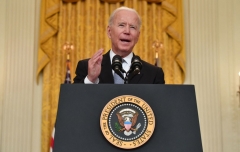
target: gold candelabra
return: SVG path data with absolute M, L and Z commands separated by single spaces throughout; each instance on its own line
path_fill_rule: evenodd
M 65 42 L 63 46 L 64 53 L 65 51 L 67 54 L 67 60 L 70 60 L 70 52 L 74 50 L 74 45 L 73 44 L 69 42 Z
M 163 50 L 163 43 L 161 42 L 158 41 L 160 40 L 155 40 L 152 45 L 153 50 L 154 48 L 155 53 L 155 57 L 156 63 L 155 64 L 156 66 L 160 66 L 161 68 L 161 65 L 159 61 L 160 51 Z

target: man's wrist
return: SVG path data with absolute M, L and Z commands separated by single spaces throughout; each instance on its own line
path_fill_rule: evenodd
M 84 83 L 87 84 L 98 84 L 99 82 L 99 78 L 96 78 L 98 79 L 94 82 L 90 81 L 87 76 L 86 76 L 84 80 Z

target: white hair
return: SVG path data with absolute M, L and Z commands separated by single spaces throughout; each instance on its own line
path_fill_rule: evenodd
M 136 14 L 138 18 L 139 28 L 140 30 L 141 24 L 141 19 L 137 11 L 134 9 L 127 7 L 123 7 L 125 6 L 121 7 L 120 7 L 114 10 L 110 16 L 108 23 L 110 27 L 111 24 L 112 25 L 114 18 L 116 13 L 122 10 L 126 10 L 131 11 L 135 13 L 136 13 Z

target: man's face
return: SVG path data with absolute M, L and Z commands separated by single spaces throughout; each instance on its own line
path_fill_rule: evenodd
M 134 12 L 126 10 L 120 10 L 115 14 L 112 24 L 108 26 L 107 31 L 108 36 L 111 40 L 112 46 L 112 50 L 117 54 L 123 57 L 127 56 L 130 53 L 137 42 L 140 34 L 139 28 L 139 21 L 138 17 Z

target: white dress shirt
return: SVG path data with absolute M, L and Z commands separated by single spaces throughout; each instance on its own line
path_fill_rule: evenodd
M 129 55 L 123 58 L 124 62 L 122 64 L 123 69 L 127 72 L 130 68 L 131 64 L 132 56 L 133 58 L 133 54 L 132 51 Z M 98 84 L 99 82 L 99 78 L 96 78 L 98 79 L 94 82 L 91 82 L 87 77 L 84 79 L 84 83 L 87 84 Z M 116 55 L 112 50 L 111 48 L 110 53 L 110 61 L 112 65 L 112 58 Z M 112 70 L 113 76 L 114 74 L 114 70 Z M 126 73 L 124 73 L 124 78 L 126 75 Z

